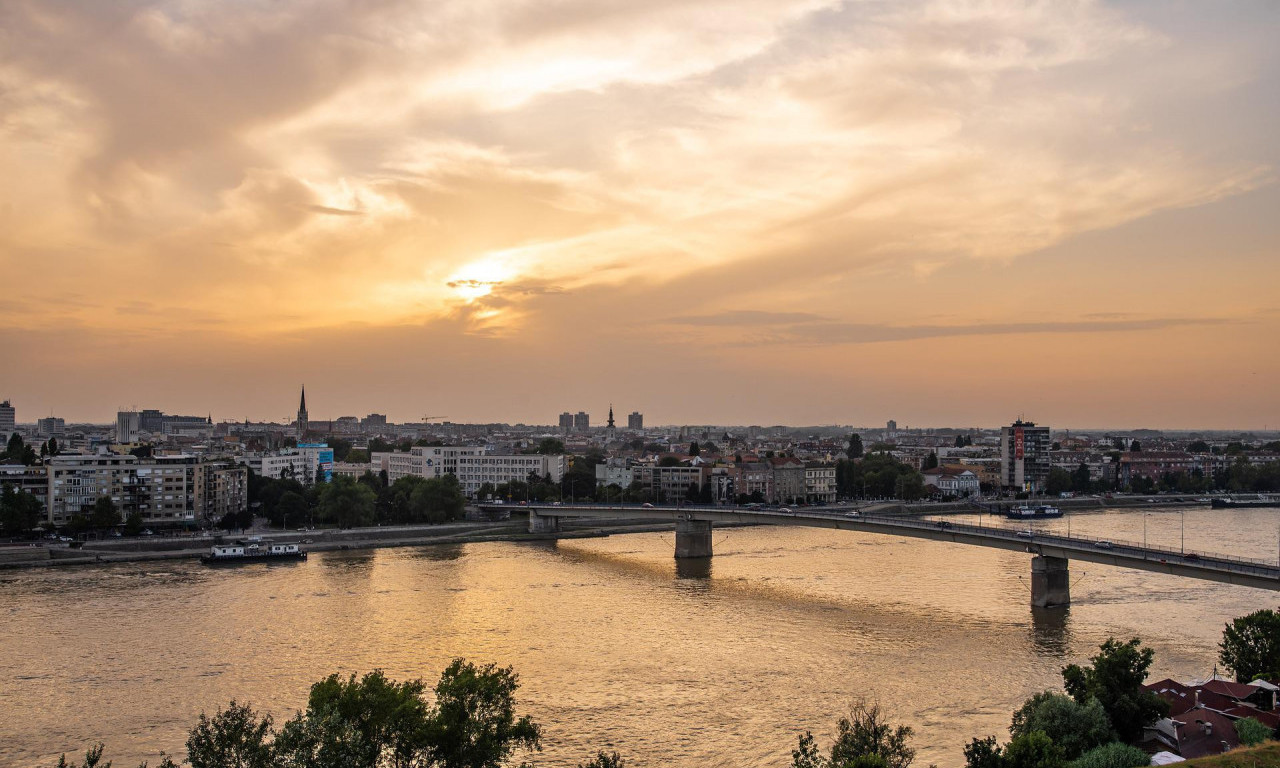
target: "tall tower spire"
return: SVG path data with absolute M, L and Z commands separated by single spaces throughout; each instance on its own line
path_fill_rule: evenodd
M 305 436 L 308 426 L 308 413 L 306 408 L 305 395 L 305 385 L 302 385 L 300 403 L 297 415 L 297 436 L 300 440 Z
M 614 417 L 612 405 L 610 403 L 607 424 L 608 428 L 614 428 Z

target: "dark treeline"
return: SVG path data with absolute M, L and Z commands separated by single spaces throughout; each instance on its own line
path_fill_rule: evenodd
M 384 474 L 367 473 L 358 479 L 337 475 L 327 482 L 320 482 L 308 487 L 292 478 L 268 478 L 251 474 L 249 484 L 251 511 L 238 515 L 228 515 L 219 525 L 229 530 L 248 527 L 254 514 L 267 518 L 273 526 L 298 527 L 322 524 L 346 528 L 371 525 L 441 523 L 462 518 L 466 500 L 457 479 L 451 474 L 439 478 L 403 477 L 388 485 Z

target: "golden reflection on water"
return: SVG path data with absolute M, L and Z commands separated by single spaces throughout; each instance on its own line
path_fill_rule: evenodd
M 514 665 L 522 680 L 521 698 L 547 731 L 543 765 L 575 765 L 600 749 L 617 749 L 639 765 L 784 766 L 799 732 L 811 728 L 822 740 L 851 699 L 878 698 L 897 718 L 916 727 L 920 764 L 959 765 L 961 745 L 974 736 L 1004 733 L 1012 710 L 1027 694 L 1058 684 L 1061 665 L 1088 656 L 1105 637 L 1140 635 L 1157 649 L 1156 676 L 1207 674 L 1222 625 L 1231 617 L 1275 604 L 1274 593 L 1088 564 L 1075 564 L 1070 609 L 1029 608 L 1029 557 L 1020 553 L 849 532 L 757 528 L 715 531 L 715 558 L 675 562 L 670 532 L 534 543 L 491 543 L 317 554 L 303 564 L 207 569 L 191 561 L 0 572 L 0 764 L 54 764 L 60 751 L 104 740 L 117 764 L 131 764 L 180 747 L 195 716 L 235 697 L 286 716 L 303 704 L 309 684 L 326 675 L 384 668 L 392 677 L 434 679 L 451 657 Z M 1185 513 L 1201 547 L 1266 556 L 1265 546 L 1248 533 L 1275 524 L 1255 511 L 1205 511 Z M 1072 516 L 1074 531 L 1128 539 L 1145 520 L 1150 538 L 1180 536 L 1181 511 L 1148 510 Z

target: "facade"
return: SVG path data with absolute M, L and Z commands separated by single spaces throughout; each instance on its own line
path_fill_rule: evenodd
M 485 482 L 495 486 L 512 481 L 526 482 L 532 473 L 540 477 L 550 476 L 551 481 L 557 483 L 563 478 L 566 458 L 562 455 L 525 454 L 515 455 L 471 454 L 458 457 L 455 475 L 467 497 L 474 497 Z
M 769 500 L 773 503 L 786 504 L 804 502 L 806 495 L 806 468 L 804 463 L 796 458 L 775 458 L 769 460 L 774 477 L 774 498 Z
M 0 401 L 0 436 L 6 440 L 16 429 L 16 410 L 9 400 Z
M 953 496 L 960 498 L 971 497 L 976 497 L 981 494 L 980 485 L 980 479 L 977 473 L 968 467 L 949 465 L 924 471 L 923 475 L 925 486 L 935 486 L 941 494 Z
M 836 469 L 834 464 L 818 463 L 810 463 L 805 466 L 805 500 L 809 503 L 833 503 L 836 499 Z
M 152 409 L 146 409 L 138 413 L 138 429 L 143 432 L 158 434 L 168 434 L 186 431 L 199 431 L 212 427 L 211 421 L 207 417 L 195 416 L 184 416 L 168 415 L 158 410 Z
M 574 417 L 572 413 L 568 412 L 562 412 L 559 417 L 559 427 L 563 432 L 567 434 L 573 430 L 574 422 Z
M 633 470 L 626 459 L 610 458 L 605 463 L 595 464 L 596 483 L 603 486 L 616 485 L 623 489 L 627 489 L 633 481 Z
M 774 492 L 774 478 L 772 468 L 765 462 L 751 462 L 736 465 L 735 469 L 734 486 L 738 496 L 752 496 L 756 494 L 770 504 L 775 499 Z
M 587 432 L 590 428 L 590 417 L 586 412 L 580 411 L 573 416 L 573 429 L 577 432 Z
M 116 442 L 120 444 L 130 444 L 137 441 L 141 430 L 141 423 L 140 414 L 135 411 L 122 411 L 117 413 Z
M 637 411 L 634 411 L 628 415 L 628 430 L 635 431 L 643 431 L 643 414 Z
M 1050 428 L 1019 420 L 1012 425 L 1001 429 L 1001 486 L 1007 489 L 1031 493 L 1043 493 L 1050 469 Z
M 37 433 L 43 436 L 60 437 L 66 433 L 66 427 L 64 419 L 57 417 L 40 418 L 37 422 Z M 0 432 L 4 431 L 0 428 Z
M 97 499 L 105 495 L 113 500 L 123 519 L 138 509 L 138 458 L 131 455 L 102 454 L 60 454 L 50 459 L 47 465 L 49 486 L 48 493 L 48 521 L 57 525 L 65 525 L 75 515 L 91 516 Z
M 135 468 L 136 486 L 135 490 L 136 510 L 147 524 L 193 524 L 197 523 L 198 470 L 200 462 L 197 456 L 184 454 L 153 457 L 149 460 L 140 461 Z
M 377 431 L 385 429 L 387 425 L 387 418 L 385 414 L 369 414 L 360 421 L 360 425 L 363 430 L 368 431 Z
M 318 453 L 314 451 L 302 451 L 295 448 L 274 453 L 245 454 L 236 458 L 238 462 L 247 466 L 257 475 L 274 479 L 294 479 L 308 486 L 314 482 L 318 466 Z
M 649 490 L 656 503 L 665 504 L 674 504 L 688 497 L 691 485 L 695 487 L 695 492 L 700 492 L 708 474 L 708 468 L 701 466 L 674 466 L 664 467 L 652 465 L 640 465 L 632 468 L 634 480 Z
M 196 498 L 196 509 L 197 517 L 203 517 L 206 521 L 216 522 L 229 513 L 239 513 L 248 509 L 248 471 L 246 467 L 229 460 L 214 460 L 200 463 L 197 467 Z

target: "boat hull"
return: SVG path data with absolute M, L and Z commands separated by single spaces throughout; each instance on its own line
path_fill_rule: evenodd
M 1253 508 L 1280 507 L 1280 499 L 1260 500 L 1240 500 L 1217 498 L 1211 500 L 1211 508 Z

